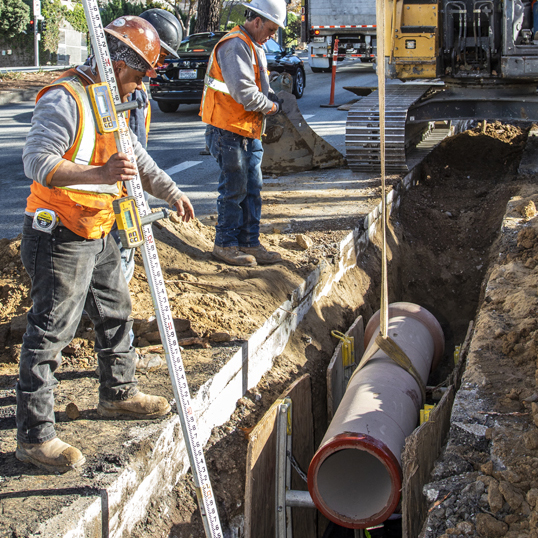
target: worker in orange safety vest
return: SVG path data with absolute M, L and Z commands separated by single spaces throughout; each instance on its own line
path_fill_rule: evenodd
M 264 128 L 265 116 L 278 113 L 282 104 L 270 89 L 266 57 L 262 46 L 280 27 L 284 28 L 286 17 L 286 0 L 253 0 L 247 4 L 246 19 L 243 25 L 234 28 L 222 38 L 212 51 L 207 70 L 200 114 L 204 122 L 208 124 L 206 132 L 206 144 L 211 154 L 218 162 L 221 172 L 219 179 L 217 206 L 218 216 L 213 256 L 229 265 L 251 266 L 281 262 L 280 253 L 267 251 L 260 242 L 259 235 L 261 212 L 261 191 L 263 183 L 261 168 L 263 149 L 261 138 Z
M 129 289 L 121 270 L 119 250 L 109 233 L 114 221 L 112 202 L 121 195 L 123 183 L 136 177 L 136 167 L 125 154 L 117 152 L 113 133 L 101 135 L 97 131 L 85 87 L 100 80 L 93 66 L 80 66 L 68 71 L 59 79 L 39 93 L 23 155 L 25 173 L 33 181 L 27 202 L 21 246 L 21 258 L 30 277 L 32 306 L 27 316 L 27 328 L 22 343 L 17 394 L 17 458 L 50 472 L 64 472 L 84 465 L 85 459 L 81 450 L 59 439 L 54 429 L 54 373 L 61 363 L 61 350 L 73 339 L 84 309 L 92 320 L 95 330 L 95 348 L 100 366 L 98 414 L 104 417 L 150 419 L 168 414 L 170 406 L 166 398 L 139 393 L 135 376 L 135 352 L 128 335 L 132 325 Z M 160 55 L 160 39 L 154 28 L 141 17 L 123 16 L 108 25 L 105 31 L 120 95 L 125 102 L 134 90 L 141 87 L 143 76 L 155 76 L 154 67 Z M 160 169 L 139 143 L 134 141 L 134 149 L 143 189 L 169 203 L 186 223 L 194 216 L 193 206 L 168 175 Z

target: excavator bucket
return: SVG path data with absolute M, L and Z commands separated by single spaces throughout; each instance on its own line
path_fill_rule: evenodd
M 262 171 L 267 174 L 276 174 L 281 175 L 316 169 L 341 167 L 345 165 L 345 159 L 341 153 L 313 131 L 309 126 L 299 110 L 295 96 L 287 91 L 283 90 L 277 92 L 279 98 L 283 100 L 282 112 L 273 116 L 267 116 L 265 135 L 262 138 L 264 153 L 262 164 Z M 272 82 L 272 88 L 277 89 L 277 85 Z

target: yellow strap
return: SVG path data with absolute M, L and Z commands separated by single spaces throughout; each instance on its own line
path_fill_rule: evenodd
M 426 387 L 420 376 L 406 354 L 395 341 L 388 337 L 383 337 L 381 333 L 379 333 L 374 342 L 364 354 L 351 379 L 361 370 L 379 349 L 380 349 L 394 362 L 410 374 L 415 380 L 419 386 L 422 398 L 422 405 L 426 400 Z
M 385 39 L 384 32 L 380 32 L 377 41 L 377 59 L 376 68 L 378 80 L 379 115 L 380 137 L 381 194 L 382 198 L 382 241 L 381 286 L 380 325 L 380 330 L 383 337 L 388 337 L 388 326 L 389 318 L 388 295 L 387 258 L 387 243 L 386 238 L 387 218 L 386 195 L 385 166 Z M 385 29 L 385 0 L 376 0 L 376 12 L 377 28 Z

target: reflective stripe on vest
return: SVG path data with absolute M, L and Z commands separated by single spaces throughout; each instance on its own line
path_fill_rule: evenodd
M 120 195 L 120 184 L 108 185 L 74 185 L 67 187 L 47 187 L 33 180 L 30 195 L 27 200 L 26 213 L 31 215 L 38 208 L 47 208 L 55 211 L 63 224 L 73 232 L 88 239 L 98 239 L 109 233 L 115 220 L 112 205 L 113 200 Z M 84 88 L 89 84 L 75 69 L 71 69 L 51 85 L 44 88 L 38 94 L 36 102 L 52 87 L 60 85 L 76 100 L 77 108 L 78 122 L 76 135 L 73 144 L 62 157 L 77 164 L 103 166 L 117 150 L 113 132 L 103 136 L 96 132 L 95 125 L 88 98 Z
M 201 104 L 200 115 L 204 122 L 219 128 L 250 138 L 260 138 L 263 130 L 264 116 L 261 112 L 246 111 L 243 105 L 233 99 L 223 78 L 216 54 L 218 47 L 223 41 L 234 38 L 239 38 L 248 44 L 251 54 L 256 86 L 261 93 L 261 69 L 258 56 L 253 43 L 248 35 L 237 26 L 233 30 L 224 36 L 214 48 L 209 59 L 204 85 L 204 91 Z

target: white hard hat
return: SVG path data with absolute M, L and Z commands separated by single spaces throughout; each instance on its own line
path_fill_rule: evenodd
M 242 3 L 242 5 L 268 19 L 277 24 L 280 28 L 285 28 L 286 16 L 286 4 L 285 0 L 253 0 L 249 3 Z

